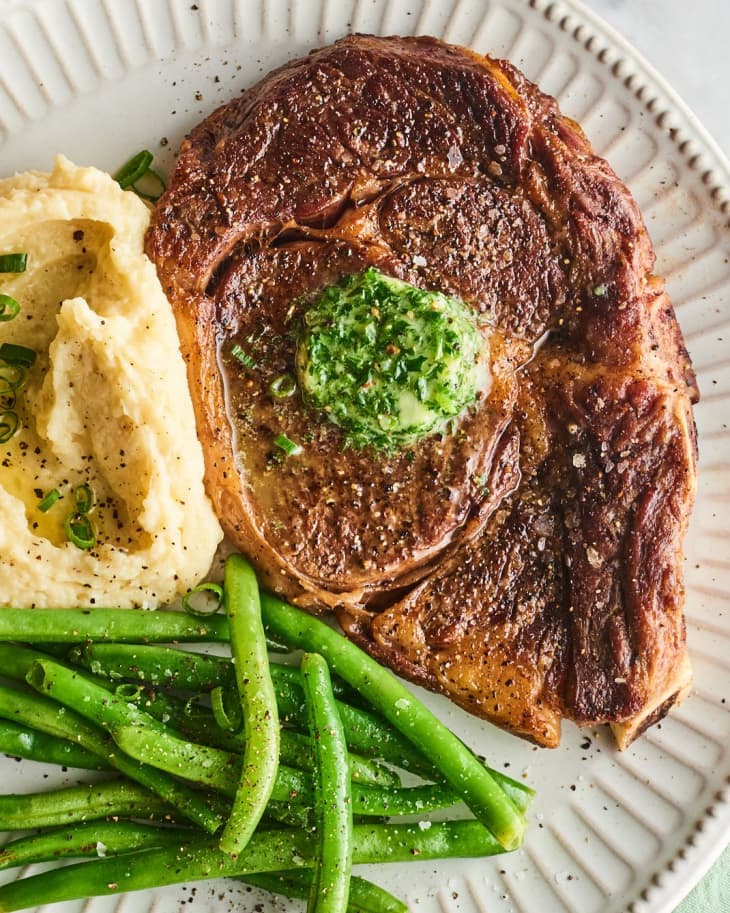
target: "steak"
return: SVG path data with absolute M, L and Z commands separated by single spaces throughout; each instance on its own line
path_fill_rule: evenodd
M 229 538 L 251 558 L 268 588 L 313 611 L 334 608 L 345 632 L 374 656 L 415 682 L 445 694 L 471 712 L 545 745 L 557 745 L 564 716 L 582 725 L 610 722 L 621 747 L 666 713 L 690 683 L 683 616 L 682 543 L 695 492 L 696 445 L 691 406 L 699 394 L 669 298 L 653 272 L 654 254 L 637 205 L 605 161 L 594 155 L 580 128 L 511 65 L 427 38 L 351 36 L 279 69 L 203 121 L 184 142 L 170 187 L 157 206 L 146 242 L 176 315 L 206 461 L 208 490 Z M 391 453 L 346 447 L 342 430 L 295 395 L 272 397 L 271 384 L 294 371 L 298 334 L 308 308 L 325 287 L 371 267 L 421 288 L 457 297 L 473 309 L 488 343 L 491 386 L 450 430 Z M 285 459 L 274 441 L 282 434 L 303 447 Z

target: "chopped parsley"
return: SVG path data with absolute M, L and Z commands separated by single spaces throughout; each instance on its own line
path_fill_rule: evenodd
M 256 361 L 238 344 L 234 344 L 231 349 L 231 355 L 242 365 L 247 368 L 252 369 L 256 368 Z
M 462 302 L 438 292 L 421 290 L 371 268 L 325 289 L 306 314 L 297 352 L 298 381 L 306 402 L 342 428 L 349 446 L 391 450 L 406 446 L 430 434 L 443 431 L 475 401 L 478 391 L 486 386 L 485 340 L 477 327 L 476 315 Z

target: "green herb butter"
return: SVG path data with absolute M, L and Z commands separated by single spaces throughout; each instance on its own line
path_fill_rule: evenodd
M 298 381 L 306 401 L 343 429 L 348 445 L 390 450 L 410 444 L 428 435 L 445 430 L 450 421 L 462 414 L 489 385 L 487 345 L 476 324 L 476 316 L 463 302 L 436 292 L 421 290 L 371 268 L 324 290 L 306 314 L 297 352 Z

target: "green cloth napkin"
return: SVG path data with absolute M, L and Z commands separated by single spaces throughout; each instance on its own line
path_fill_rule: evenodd
M 730 913 L 730 847 L 728 847 L 705 877 L 676 909 L 675 913 Z

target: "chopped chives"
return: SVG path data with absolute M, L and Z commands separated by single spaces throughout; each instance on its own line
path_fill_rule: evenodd
M 283 374 L 274 380 L 269 386 L 269 390 L 272 395 L 277 398 L 286 398 L 292 396 L 296 389 L 296 380 L 289 374 Z
M 26 271 L 28 255 L 27 253 L 10 253 L 8 254 L 0 255 L 0 273 L 20 273 Z
M 142 189 L 135 183 L 131 188 L 142 198 L 151 202 L 156 202 L 159 198 L 166 188 L 166 183 L 160 174 L 150 166 L 140 180 L 144 180 L 148 185 L 151 184 L 157 188 L 158 192 L 148 192 Z
M 11 411 L 0 413 L 0 444 L 5 443 L 11 439 L 17 431 L 19 426 L 19 422 L 17 414 Z
M 231 349 L 231 354 L 239 363 L 248 368 L 252 369 L 256 367 L 256 362 L 240 345 L 236 344 Z
M 153 160 L 153 154 L 147 150 L 142 150 L 134 156 L 117 171 L 114 178 L 122 189 L 132 189 L 140 197 L 151 202 L 155 202 L 166 188 L 165 182 L 162 176 L 150 166 Z M 149 186 L 151 184 L 150 192 L 137 186 L 140 181 L 146 181 Z
M 149 169 L 153 159 L 153 154 L 147 150 L 142 150 L 130 159 L 114 174 L 114 178 L 123 190 L 132 187 Z
M 45 513 L 61 498 L 61 494 L 57 488 L 53 488 L 38 502 L 37 509 L 41 512 Z
M 183 610 L 188 613 L 193 615 L 202 616 L 213 614 L 219 611 L 223 604 L 223 590 L 221 586 L 215 583 L 209 582 L 204 582 L 189 590 L 182 598 L 181 602 Z M 205 604 L 198 601 L 194 604 L 191 601 L 191 597 L 201 593 L 206 594 L 213 594 L 204 596 Z
M 17 364 L 29 367 L 33 365 L 36 359 L 36 352 L 28 347 L 11 343 L 3 343 L 0 347 L 0 359 L 10 364 L 17 365 Z
M 0 395 L 5 395 L 11 391 L 15 391 L 23 385 L 26 373 L 24 367 L 19 364 L 0 363 Z
M 279 433 L 274 439 L 274 444 L 280 448 L 289 456 L 301 453 L 303 448 L 283 433 Z
M 139 684 L 131 683 L 123 683 L 117 686 L 114 691 L 115 696 L 123 700 L 132 702 L 140 699 L 143 694 L 143 689 Z
M 94 494 L 90 486 L 86 483 L 82 483 L 75 488 L 73 493 L 75 502 L 76 511 L 80 514 L 87 514 L 94 507 Z
M 20 306 L 16 299 L 6 294 L 0 294 L 0 322 L 7 322 L 15 318 L 18 314 L 20 310 Z
M 227 708 L 225 699 L 226 695 L 224 688 L 219 686 L 212 690 L 210 697 L 212 713 L 217 724 L 223 729 L 230 732 L 237 732 L 241 729 L 243 722 L 239 706 L 237 714 L 235 704 L 231 705 L 231 714 Z
M 91 549 L 96 543 L 96 537 L 93 526 L 89 518 L 86 514 L 78 513 L 71 513 L 65 520 L 64 527 L 69 541 L 81 549 Z

